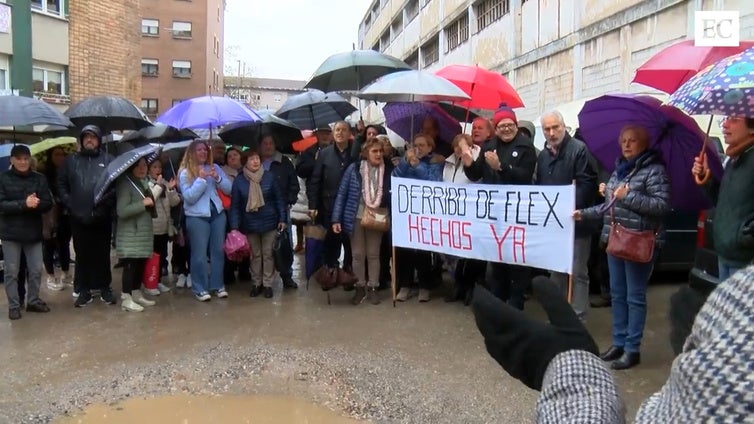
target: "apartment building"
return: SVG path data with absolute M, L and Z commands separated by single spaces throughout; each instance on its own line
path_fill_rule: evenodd
M 415 68 L 433 71 L 447 64 L 474 64 L 503 73 L 517 89 L 527 107 L 516 111 L 522 119 L 534 119 L 542 112 L 572 100 L 614 92 L 648 91 L 646 87 L 631 83 L 636 68 L 658 51 L 676 41 L 694 37 L 694 12 L 698 10 L 739 10 L 741 39 L 754 39 L 754 6 L 751 0 L 375 0 L 367 11 L 359 27 L 359 48 L 378 50 L 402 59 Z
M 16 94 L 33 95 L 54 105 L 62 111 L 70 105 L 70 95 L 68 75 L 69 54 L 69 40 L 67 16 L 68 12 L 67 0 L 27 0 L 25 6 L 23 1 L 15 2 L 13 7 L 8 1 L 0 1 L 0 95 Z M 14 55 L 14 37 L 16 61 L 11 60 Z
M 249 105 L 256 110 L 265 109 L 274 111 L 280 108 L 283 104 L 290 96 L 304 92 L 304 86 L 307 81 L 297 80 L 232 76 L 224 76 L 224 83 L 225 94 L 229 97 L 233 98 Z
M 151 117 L 155 117 L 184 99 L 205 95 L 223 96 L 224 15 L 226 4 L 225 0 L 141 0 L 140 10 L 141 20 L 141 67 L 142 83 L 141 106 L 144 112 Z

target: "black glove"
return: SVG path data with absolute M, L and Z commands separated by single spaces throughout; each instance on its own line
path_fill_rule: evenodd
M 545 373 L 551 360 L 560 353 L 572 350 L 582 350 L 598 355 L 598 347 L 560 291 L 550 279 L 538 275 L 533 281 L 534 295 L 547 313 L 550 324 L 539 322 L 505 303 L 480 286 L 474 289 L 473 310 L 477 325 L 485 340 L 485 344 L 489 354 L 513 377 L 518 379 L 532 389 L 540 390 Z

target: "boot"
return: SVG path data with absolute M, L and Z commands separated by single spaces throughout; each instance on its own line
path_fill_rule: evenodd
M 157 303 L 156 302 L 145 298 L 141 291 L 137 290 L 136 290 L 132 292 L 132 297 L 133 301 L 141 305 L 142 306 L 153 306 Z
M 351 302 L 354 305 L 358 305 L 364 300 L 366 296 L 366 292 L 365 287 L 361 286 L 356 286 L 354 289 L 354 293 Z
M 367 296 L 367 300 L 373 305 L 377 305 L 381 303 L 378 293 L 376 288 L 372 287 L 367 290 L 366 294 Z
M 121 308 L 123 311 L 136 312 L 141 312 L 144 308 L 133 300 L 131 295 L 122 292 L 121 299 Z
M 456 287 L 454 289 L 452 293 L 451 293 L 445 297 L 445 302 L 451 303 L 457 301 L 464 300 L 466 296 L 465 290 L 463 288 L 459 283 L 456 283 Z
M 624 349 L 622 347 L 612 346 L 606 351 L 599 356 L 602 360 L 607 362 L 616 360 L 620 358 L 624 353 Z
M 612 361 L 611 368 L 614 370 L 621 370 L 628 369 L 640 364 L 640 352 L 624 352 L 622 356 L 613 362 Z

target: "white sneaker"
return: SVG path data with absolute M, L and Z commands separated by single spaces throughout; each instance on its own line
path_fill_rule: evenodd
M 166 285 L 165 285 L 162 283 L 158 283 L 158 288 L 159 292 L 164 293 L 170 292 L 171 290 L 171 288 Z
M 219 289 L 216 293 L 216 296 L 219 298 L 228 298 L 228 293 L 225 288 L 221 288 L 223 289 Z
M 203 302 L 211 300 L 211 295 L 207 292 L 203 292 L 199 294 L 195 294 L 196 299 Z
M 149 289 L 145 288 L 143 289 L 144 293 L 154 296 L 159 296 L 161 292 L 160 291 L 159 289 Z
M 66 272 L 62 272 L 62 277 L 61 279 L 63 283 L 69 285 L 73 285 L 73 274 L 70 270 Z
M 185 287 L 187 283 L 187 279 L 186 275 L 181 274 L 177 276 L 176 287 L 181 288 Z
M 72 292 L 72 296 L 73 298 L 77 298 L 79 297 L 79 293 L 78 293 L 74 291 Z
M 141 292 L 137 290 L 136 290 L 132 292 L 131 296 L 134 302 L 135 302 L 142 306 L 153 306 L 157 303 L 156 302 L 145 298 Z
M 132 296 L 128 294 L 123 293 L 121 296 L 121 309 L 125 311 L 134 312 L 141 312 L 144 308 L 133 300 Z
M 54 291 L 61 291 L 65 288 L 64 284 L 60 282 L 60 280 L 53 275 L 47 275 L 45 281 L 48 289 Z
M 191 277 L 189 274 L 186 278 L 186 286 L 187 288 L 191 288 L 192 286 L 192 282 Z

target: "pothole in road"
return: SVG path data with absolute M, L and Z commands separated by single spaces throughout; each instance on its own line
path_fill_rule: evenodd
M 110 405 L 100 404 L 91 405 L 78 414 L 53 420 L 54 424 L 93 424 L 106 423 L 110 424 L 148 422 L 167 424 L 223 423 L 272 424 L 283 423 L 330 424 L 346 424 L 367 423 L 342 416 L 324 407 L 296 398 L 277 396 L 239 396 L 223 395 L 211 396 L 178 395 L 150 398 L 134 398 Z

